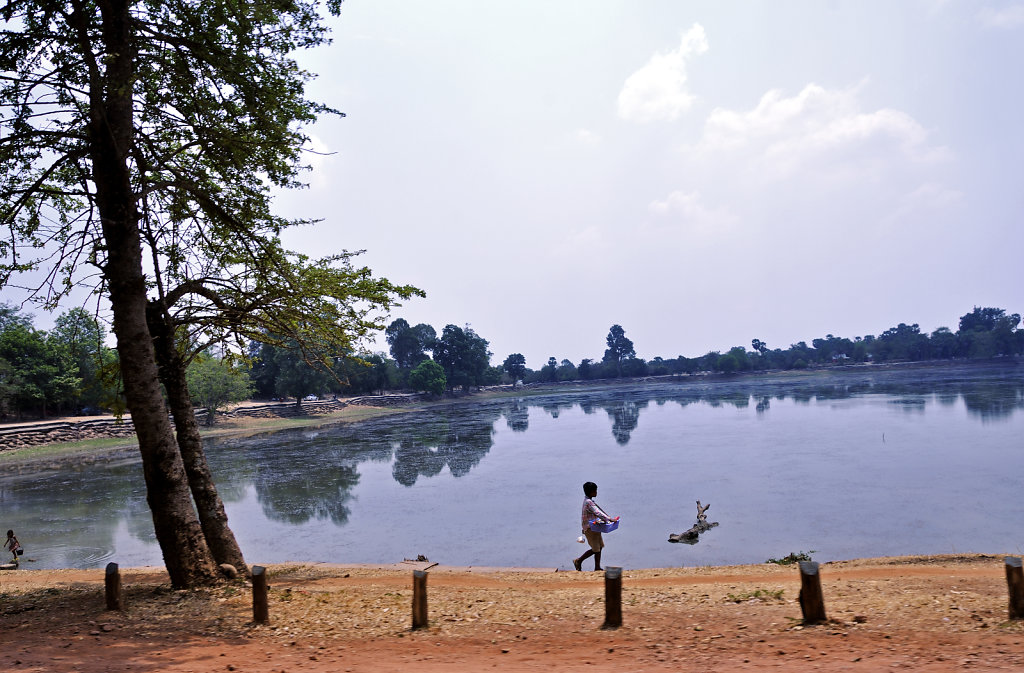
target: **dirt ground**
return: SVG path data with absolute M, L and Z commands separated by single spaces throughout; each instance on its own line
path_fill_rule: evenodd
M 829 620 L 825 625 L 803 626 L 798 602 L 799 578 L 797 567 L 772 565 L 624 571 L 622 583 L 623 626 L 604 630 L 604 573 L 430 567 L 428 574 L 429 628 L 411 631 L 412 568 L 288 564 L 268 567 L 270 622 L 253 624 L 251 587 L 241 580 L 199 591 L 173 591 L 162 568 L 122 569 L 125 611 L 105 611 L 103 570 L 0 571 L 0 642 L 7 670 L 59 672 L 239 671 L 245 673 L 439 671 L 732 671 L 776 669 L 791 671 L 878 671 L 882 669 L 1024 671 L 1024 622 L 1009 622 L 1005 571 L 1002 556 L 944 556 L 866 560 L 823 564 L 820 570 Z

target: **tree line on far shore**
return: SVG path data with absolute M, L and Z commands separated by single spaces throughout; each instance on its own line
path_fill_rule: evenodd
M 752 339 L 750 348 L 739 346 L 694 357 L 640 359 L 621 325 L 610 326 L 602 358 L 585 358 L 578 363 L 554 357 L 532 369 L 520 353 L 511 353 L 499 364 L 492 364 L 488 341 L 468 326 L 445 325 L 439 336 L 433 326 L 396 319 L 385 330 L 390 352 L 349 352 L 333 358 L 329 368 L 304 356 L 301 349 L 276 340 L 251 341 L 246 354 L 203 353 L 188 365 L 188 384 L 195 404 L 215 412 L 228 403 L 249 398 L 302 400 L 310 396 L 377 394 L 389 391 L 411 390 L 436 395 L 488 385 L 589 380 L 630 377 L 804 369 L 855 363 L 989 358 L 1024 355 L 1024 335 L 1020 315 L 1000 308 L 978 307 L 960 317 L 956 332 L 944 327 L 923 334 L 917 324 L 899 324 L 878 335 L 849 338 L 829 335 L 775 349 L 760 339 Z M 106 333 L 100 320 L 79 307 L 61 314 L 49 332 L 33 328 L 31 316 L 0 303 L 0 417 L 5 420 L 125 410 L 119 382 L 117 351 L 105 345 Z

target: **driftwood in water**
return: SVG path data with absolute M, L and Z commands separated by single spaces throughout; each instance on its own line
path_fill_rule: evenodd
M 689 530 L 676 534 L 674 533 L 669 535 L 668 541 L 673 542 L 682 542 L 692 544 L 698 540 L 699 534 L 719 525 L 718 522 L 708 522 L 706 512 L 710 507 L 710 503 L 703 505 L 697 499 L 697 521 Z

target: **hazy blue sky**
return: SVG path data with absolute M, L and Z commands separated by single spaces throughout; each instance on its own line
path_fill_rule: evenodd
M 309 189 L 279 198 L 282 215 L 324 218 L 321 224 L 286 234 L 288 245 L 314 255 L 366 248 L 361 261 L 393 281 L 418 285 L 428 293 L 394 313 L 414 323 L 470 325 L 491 344 L 495 364 L 517 351 L 536 369 L 549 358 L 601 358 L 609 326 L 621 323 L 642 358 L 698 355 L 762 339 L 772 348 L 827 335 L 878 334 L 899 322 L 919 323 L 923 331 L 950 326 L 977 304 L 1024 312 L 1024 284 L 1021 280 L 1024 126 L 1024 0 L 789 0 L 743 1 L 623 0 L 617 1 L 347 0 L 334 20 L 334 44 L 302 56 L 304 66 L 319 74 L 310 94 L 348 114 L 310 128 L 317 150 Z
M 821 336 L 877 334 L 903 320 L 927 331 L 950 326 L 975 305 L 1024 310 L 1021 276 L 1024 130 L 1024 2 L 865 1 L 525 1 L 517 2 L 348 0 L 335 22 L 335 42 L 303 62 L 320 75 L 311 92 L 349 115 L 313 128 L 319 146 L 336 154 L 316 160 L 310 190 L 281 199 L 283 213 L 326 218 L 319 226 L 288 235 L 288 243 L 311 253 L 366 248 L 362 260 L 383 276 L 422 287 L 428 295 L 397 310 L 411 323 L 470 325 L 491 344 L 495 363 L 518 351 L 537 369 L 549 358 L 601 357 L 609 325 L 622 324 L 641 357 L 695 355 L 763 339 L 773 348 Z

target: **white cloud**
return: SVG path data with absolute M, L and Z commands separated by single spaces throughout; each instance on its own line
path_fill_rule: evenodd
M 942 12 L 951 5 L 952 0 L 921 0 L 928 15 L 935 15 Z
M 901 197 L 894 211 L 882 220 L 883 224 L 888 225 L 898 223 L 923 213 L 947 212 L 963 204 L 964 196 L 962 192 L 944 187 L 935 183 L 925 183 Z M 925 222 L 932 222 L 931 218 L 926 218 Z
M 635 122 L 649 122 L 675 119 L 690 108 L 695 98 L 687 89 L 687 62 L 692 56 L 706 52 L 708 47 L 704 29 L 700 24 L 695 24 L 682 37 L 679 47 L 673 51 L 656 53 L 648 63 L 627 78 L 618 98 L 618 113 L 621 118 Z
M 911 116 L 899 110 L 885 108 L 870 112 L 862 111 L 859 99 L 861 86 L 840 90 L 830 90 L 811 83 L 795 96 L 786 98 L 780 90 L 772 90 L 763 95 L 757 106 L 748 111 L 737 111 L 720 108 L 714 110 L 706 121 L 704 134 L 697 148 L 702 154 L 729 152 L 743 153 L 753 163 L 750 167 L 770 177 L 783 178 L 810 168 L 822 168 L 830 172 L 843 172 L 862 169 L 897 157 L 916 162 L 931 162 L 946 157 L 946 149 L 929 145 L 929 132 Z
M 1018 4 L 1012 4 L 997 10 L 990 7 L 983 8 L 978 14 L 979 21 L 986 27 L 1002 29 L 1012 29 L 1024 26 L 1024 5 Z
M 579 128 L 571 136 L 580 144 L 586 146 L 593 146 L 598 145 L 603 141 L 600 135 L 587 129 Z
M 698 191 L 686 192 L 677 189 L 667 196 L 665 200 L 652 202 L 649 206 L 649 210 L 656 215 L 669 217 L 675 220 L 680 220 L 691 228 L 703 230 L 715 230 L 724 228 L 733 224 L 736 220 L 735 216 L 726 208 L 710 208 L 705 206 Z

